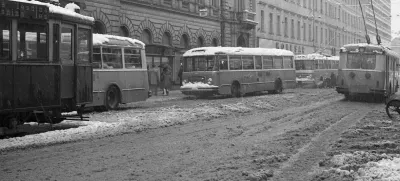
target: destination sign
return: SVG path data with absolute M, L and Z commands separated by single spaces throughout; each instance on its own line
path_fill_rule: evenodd
M 6 0 L 0 0 L 0 16 L 12 17 L 30 19 L 35 19 L 44 20 L 48 19 L 49 9 L 47 6 L 34 4 L 27 3 L 17 2 Z

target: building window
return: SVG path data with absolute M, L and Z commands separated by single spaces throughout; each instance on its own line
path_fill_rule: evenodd
M 218 45 L 218 41 L 215 37 L 212 41 L 212 46 L 217 47 Z
M 125 26 L 120 26 L 119 33 L 119 35 L 125 37 L 129 37 L 129 31 L 127 27 Z
M 185 49 L 189 49 L 189 40 L 188 35 L 184 34 L 183 34 L 180 41 L 180 47 Z
M 323 44 L 323 28 L 321 26 L 321 28 L 320 31 L 321 29 L 320 34 L 320 43 Z
M 197 47 L 203 47 L 204 45 L 204 41 L 202 37 L 198 37 L 197 42 Z
M 152 37 L 150 31 L 148 29 L 144 29 L 146 30 L 143 30 L 141 37 L 141 39 L 143 42 L 143 43 L 147 44 L 151 44 L 152 42 Z
M 286 16 L 284 19 L 284 37 L 288 37 L 288 20 Z
M 313 30 L 311 26 L 311 24 L 309 24 L 309 29 L 308 27 L 309 35 L 309 40 L 311 43 L 312 39 L 312 30 Z
M 301 32 L 300 21 L 298 21 L 297 26 L 297 39 L 300 40 L 301 38 Z
M 295 30 L 294 27 L 295 29 L 294 24 L 294 19 L 292 19 L 291 22 L 291 38 L 295 39 L 293 38 L 295 38 L 295 35 L 294 30 Z
M 261 31 L 264 32 L 265 32 L 265 25 L 264 12 L 265 11 L 261 10 Z
M 277 23 L 276 21 L 277 27 L 277 35 L 280 36 L 281 34 L 280 30 L 281 28 L 280 29 L 281 24 L 280 15 L 278 15 L 277 18 Z
M 317 43 L 318 43 L 318 26 L 315 27 L 314 38 L 314 42 Z
M 96 20 L 94 26 L 94 30 L 93 28 L 94 33 L 100 34 L 104 34 L 108 33 L 106 31 L 105 25 L 100 21 Z
M 182 8 L 187 9 L 189 9 L 189 1 L 182 1 Z
M 163 35 L 162 40 L 162 44 L 167 46 L 171 46 L 172 45 L 171 36 L 168 32 L 165 32 Z
M 269 15 L 269 30 L 270 34 L 273 34 L 273 15 L 271 12 Z

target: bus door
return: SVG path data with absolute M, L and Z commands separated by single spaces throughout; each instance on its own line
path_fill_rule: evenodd
M 82 28 L 84 27 L 79 27 L 77 33 L 77 41 L 75 50 L 77 51 L 74 66 L 75 64 L 76 78 L 76 103 L 80 104 L 84 104 L 91 103 L 93 99 L 93 68 L 91 64 L 92 39 L 92 33 L 90 27 Z
M 74 78 L 75 80 L 74 71 L 74 60 L 75 56 L 73 56 L 74 54 L 74 41 L 75 31 L 73 25 L 63 24 L 60 29 L 60 35 L 61 33 L 60 42 L 60 49 L 59 53 L 61 64 L 61 73 L 60 84 L 61 99 L 69 99 L 74 97 L 75 95 L 75 83 Z

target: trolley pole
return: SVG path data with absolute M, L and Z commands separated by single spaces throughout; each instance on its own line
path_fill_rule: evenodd
M 224 0 L 220 0 L 220 23 L 221 39 L 221 46 L 224 47 L 225 45 L 225 13 L 224 15 L 225 2 Z

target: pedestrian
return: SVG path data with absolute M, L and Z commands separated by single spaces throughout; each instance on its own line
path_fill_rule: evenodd
M 158 94 L 158 89 L 160 82 L 160 73 L 159 68 L 157 68 L 155 64 L 153 64 L 151 69 L 149 71 L 149 85 L 152 92 L 153 90 L 153 95 L 157 96 Z
M 336 87 L 336 75 L 332 72 L 330 76 L 331 78 L 331 85 L 333 88 Z
M 163 95 L 164 95 L 168 96 L 169 94 L 169 90 L 171 89 L 172 83 L 172 75 L 171 70 L 169 66 L 164 66 L 163 70 L 161 74 L 161 84 L 163 88 Z
M 182 79 L 183 70 L 183 66 L 181 64 L 178 74 L 178 76 L 180 80 L 180 86 L 183 86 Z

